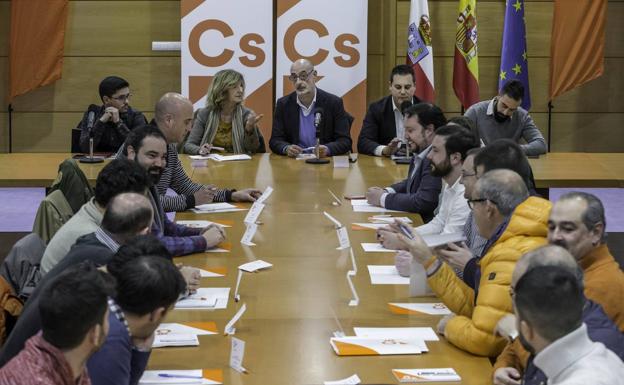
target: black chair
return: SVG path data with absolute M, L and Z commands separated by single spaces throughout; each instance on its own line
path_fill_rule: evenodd
M 77 128 L 73 128 L 71 132 L 71 153 L 82 153 L 82 151 L 80 147 L 80 143 L 81 129 Z

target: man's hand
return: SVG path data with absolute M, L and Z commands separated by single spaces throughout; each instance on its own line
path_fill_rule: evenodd
M 409 252 L 405 251 L 399 251 L 395 256 L 395 266 L 400 276 L 405 277 L 409 277 L 411 273 L 411 265 L 413 257 Z
M 516 316 L 512 314 L 508 314 L 500 318 L 495 328 L 495 334 L 512 341 L 518 336 L 518 332 L 516 326 Z
M 502 367 L 504 368 L 499 368 L 494 372 L 493 377 L 493 385 L 521 385 L 521 375 L 515 368 L 511 367 Z
M 389 144 L 382 149 L 382 155 L 388 157 L 396 153 L 399 149 L 401 142 L 402 141 L 398 138 L 393 138 Z
M 207 244 L 207 248 L 211 248 L 214 247 L 225 240 L 226 236 L 225 235 L 225 230 L 220 226 L 215 224 L 211 224 L 207 226 L 201 234 L 205 239 Z
M 389 227 L 382 227 L 377 230 L 377 238 L 381 245 L 390 250 L 407 250 L 402 243 L 398 241 L 398 234 L 393 228 Z
M 472 253 L 465 243 L 462 242 L 461 246 L 451 243 L 447 244 L 447 249 L 442 249 L 440 248 L 435 250 L 436 255 L 443 261 L 456 270 L 463 271 L 466 265 L 470 259 L 474 258 Z
M 445 335 L 445 330 L 448 323 L 454 316 L 455 318 L 455 314 L 449 314 L 442 317 L 437 326 L 437 332 L 442 335 Z
M 188 266 L 184 266 L 181 264 L 176 264 L 180 272 L 184 278 L 187 285 L 187 293 L 191 294 L 195 293 L 200 286 L 201 274 L 198 268 Z
M 329 157 L 329 149 L 327 146 L 323 145 L 319 145 L 319 158 Z
M 414 229 L 411 229 L 413 239 L 408 238 L 403 234 L 397 234 L 397 240 L 402 250 L 406 250 L 410 252 L 416 262 L 424 265 L 431 257 L 432 253 L 431 251 L 422 238 Z
M 372 187 L 367 190 L 366 195 L 367 202 L 372 205 L 379 206 L 381 206 L 381 197 L 385 192 L 385 190 L 379 187 Z
M 209 154 L 212 148 L 212 144 L 210 143 L 204 143 L 199 149 L 199 155 L 205 155 Z
M 105 120 L 108 121 L 109 119 L 113 121 L 113 123 L 118 123 L 120 119 L 119 115 L 119 111 L 117 108 L 110 106 L 112 107 L 106 107 L 105 112 L 104 116 L 108 114 L 108 118 Z M 103 118 L 99 119 L 102 120 L 102 119 Z
M 204 187 L 194 193 L 195 202 L 196 206 L 213 202 L 216 191 L 216 187 L 212 186 L 202 186 Z
M 232 201 L 237 202 L 255 202 L 257 198 L 258 198 L 263 194 L 260 190 L 252 188 L 248 188 L 246 189 L 233 192 L 231 197 Z
M 255 113 L 251 112 L 248 117 L 245 123 L 245 131 L 248 133 L 252 133 L 258 122 L 262 119 L 264 115 L 263 114 L 257 115 Z
M 295 158 L 296 157 L 300 154 L 302 153 L 303 149 L 297 145 L 293 144 L 292 144 L 287 147 L 286 152 L 287 156 Z

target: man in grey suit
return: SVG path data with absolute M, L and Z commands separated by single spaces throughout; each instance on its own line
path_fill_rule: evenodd
M 447 121 L 440 108 L 430 103 L 419 103 L 408 108 L 404 113 L 405 136 L 411 149 L 420 152 L 412 158 L 407 178 L 386 188 L 374 187 L 369 188 L 366 194 L 367 203 L 393 210 L 398 210 L 419 213 L 426 223 L 433 218 L 433 213 L 438 204 L 438 198 L 441 188 L 441 179 L 431 175 L 431 162 L 427 159 L 435 131 L 439 127 L 445 125 Z

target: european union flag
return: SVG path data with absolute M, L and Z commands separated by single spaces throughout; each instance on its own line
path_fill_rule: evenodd
M 523 83 L 525 91 L 521 106 L 528 111 L 531 105 L 528 77 L 528 67 L 526 41 L 526 32 L 524 16 L 525 15 L 524 4 L 524 0 L 507 0 L 505 13 L 501 60 L 501 65 L 499 75 L 499 91 L 508 80 L 517 79 Z

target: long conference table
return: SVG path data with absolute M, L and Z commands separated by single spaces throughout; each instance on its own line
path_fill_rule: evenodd
M 363 156 L 348 168 L 334 168 L 333 164 L 315 165 L 274 155 L 255 155 L 251 161 L 229 162 L 193 161 L 181 155 L 184 168 L 194 181 L 236 188 L 273 186 L 274 190 L 259 218 L 260 224 L 253 240 L 256 246 L 244 246 L 239 242 L 245 230 L 243 220 L 247 211 L 213 214 L 177 213 L 176 220 L 201 219 L 232 224 L 227 230 L 227 243 L 232 251 L 225 253 L 205 253 L 176 258 L 176 262 L 224 273 L 223 277 L 202 279 L 203 287 L 231 287 L 230 299 L 226 310 L 174 310 L 167 317 L 167 322 L 214 322 L 219 334 L 199 337 L 200 346 L 153 349 L 148 369 L 208 369 L 222 376 L 224 384 L 242 385 L 317 384 L 358 374 L 364 384 L 396 384 L 391 369 L 454 368 L 462 378 L 461 384 L 491 384 L 491 365 L 488 359 L 463 352 L 445 341 L 427 342 L 429 352 L 419 355 L 338 357 L 328 342 L 334 331 L 341 331 L 352 336 L 354 327 L 435 327 L 441 316 L 393 313 L 387 304 L 391 302 L 436 302 L 435 297 L 409 297 L 409 285 L 371 285 L 367 265 L 393 265 L 394 253 L 364 253 L 359 243 L 376 241 L 374 230 L 353 230 L 351 223 L 366 222 L 371 213 L 354 213 L 349 202 L 336 207 L 328 189 L 339 195 L 363 193 L 368 186 L 385 186 L 404 177 L 407 169 L 386 159 Z M 550 154 L 540 159 L 531 159 L 538 187 L 622 187 L 624 182 L 621 154 Z M 70 154 L 0 154 L 0 185 L 6 187 L 49 186 L 56 176 L 58 164 Z M 328 212 L 347 227 L 358 270 L 353 282 L 360 299 L 359 306 L 348 306 L 352 295 L 345 277 L 352 266 L 347 252 L 337 250 L 338 242 L 334 226 L 323 214 L 323 210 Z M 235 337 L 245 341 L 244 375 L 229 368 L 230 338 L 222 336 L 225 325 L 244 303 L 248 309 L 236 326 Z M 273 264 L 271 269 L 257 273 L 244 273 L 240 287 L 241 302 L 232 300 L 239 265 L 259 258 Z M 82 165 L 88 180 L 94 181 L 103 164 Z M 416 225 L 422 223 L 419 215 L 408 215 Z

